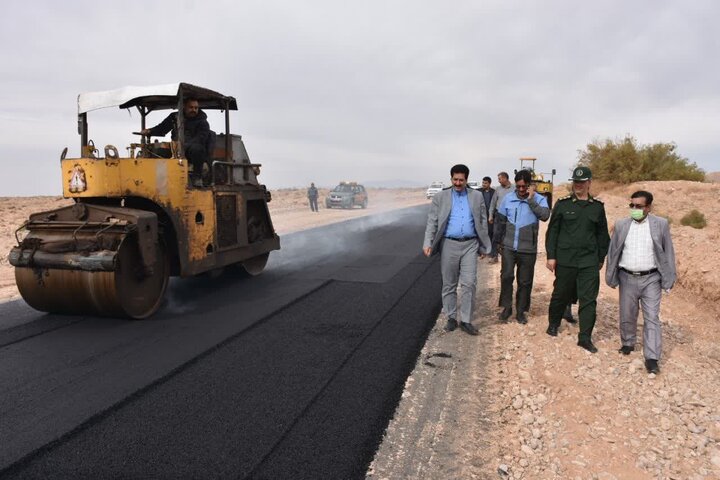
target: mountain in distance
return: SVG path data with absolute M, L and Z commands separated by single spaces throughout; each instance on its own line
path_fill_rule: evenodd
M 706 173 L 706 181 L 715 183 L 720 182 L 720 172 L 708 172 L 710 173 Z

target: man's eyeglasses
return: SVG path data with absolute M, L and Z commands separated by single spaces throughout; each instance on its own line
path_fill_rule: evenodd
M 629 206 L 630 208 L 641 209 L 646 208 L 646 205 L 642 205 L 633 203 L 630 203 Z
M 530 186 L 526 185 L 520 185 L 516 184 L 516 189 L 526 189 Z

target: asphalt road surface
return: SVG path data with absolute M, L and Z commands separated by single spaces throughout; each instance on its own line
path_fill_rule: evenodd
M 237 478 L 276 479 L 363 478 L 402 392 L 404 383 L 439 312 L 441 283 L 438 260 L 420 256 L 427 207 L 413 207 L 284 236 L 281 252 L 273 252 L 265 273 L 250 279 L 229 271 L 216 278 L 207 277 L 171 281 L 167 306 L 150 320 L 138 321 L 38 313 L 19 301 L 0 304 L 0 478 L 89 478 Z

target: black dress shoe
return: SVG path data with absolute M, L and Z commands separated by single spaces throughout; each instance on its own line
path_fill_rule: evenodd
M 588 341 L 578 341 L 577 345 L 590 352 L 591 353 L 596 353 L 598 350 L 590 340 L 586 340 Z
M 460 325 L 461 330 L 462 330 L 466 333 L 474 336 L 479 334 L 478 330 L 475 326 L 470 323 L 466 322 L 461 322 Z
M 546 331 L 547 334 L 551 336 L 556 337 L 558 336 L 558 326 L 553 325 L 549 325 Z
M 633 346 L 628 346 L 624 345 L 617 351 L 620 353 L 625 354 L 623 355 L 628 355 L 635 350 L 635 347 Z
M 659 374 L 660 372 L 658 361 L 654 359 L 646 359 L 645 362 L 646 369 L 648 373 Z
M 518 312 L 517 317 L 517 322 L 520 324 L 527 324 L 528 322 L 528 320 L 525 314 L 525 312 Z
M 510 308 L 504 308 L 502 312 L 499 315 L 499 319 L 503 321 L 507 321 L 510 317 L 512 314 L 512 309 Z
M 567 305 L 567 306 L 564 313 L 562 317 L 564 319 L 569 323 L 573 324 L 577 323 L 577 320 L 573 317 L 572 312 L 571 305 Z
M 446 331 L 451 332 L 455 330 L 457 328 L 458 324 L 457 320 L 453 318 L 448 318 L 445 328 Z

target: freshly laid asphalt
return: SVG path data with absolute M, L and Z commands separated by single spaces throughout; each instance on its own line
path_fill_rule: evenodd
M 273 253 L 267 269 L 260 277 L 246 278 L 229 272 L 218 278 L 202 277 L 172 281 L 168 305 L 151 320 L 138 322 L 86 317 L 67 317 L 35 313 L 19 301 L 0 306 L 0 478 L 313 478 L 363 478 L 403 390 L 404 383 L 439 312 L 441 283 L 437 258 L 427 259 L 420 254 L 427 208 L 417 207 L 336 224 L 282 237 L 282 251 Z

